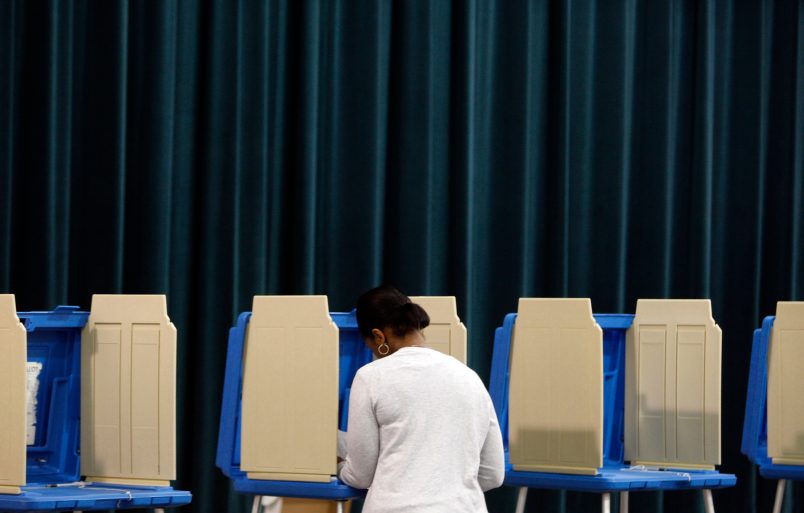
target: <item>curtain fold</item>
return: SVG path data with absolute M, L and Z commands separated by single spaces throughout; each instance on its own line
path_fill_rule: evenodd
M 487 1 L 221 1 L 180 2 L 0 0 L 0 291 L 15 292 L 19 309 L 46 309 L 62 303 L 89 307 L 92 293 L 167 293 L 171 318 L 179 329 L 179 487 L 194 491 L 193 511 L 247 511 L 249 499 L 235 494 L 214 464 L 227 331 L 255 294 L 327 294 L 332 311 L 350 310 L 360 292 L 384 281 L 412 295 L 455 295 L 470 338 L 469 364 L 487 380 L 494 330 L 522 296 L 591 297 L 596 312 L 633 312 L 638 297 L 709 297 L 724 335 L 723 368 L 722 470 L 738 474 L 738 487 L 714 493 L 718 509 L 745 513 L 770 510 L 774 489 L 739 452 L 752 332 L 780 299 L 804 300 L 804 205 L 804 1 L 744 2 L 720 0 L 652 2 L 647 0 Z M 699 493 L 632 494 L 631 511 L 704 511 Z M 572 512 L 597 508 L 598 496 L 531 490 L 528 510 Z M 514 490 L 504 488 L 488 494 L 490 511 L 513 511 Z M 802 510 L 799 484 L 789 490 L 786 512 Z

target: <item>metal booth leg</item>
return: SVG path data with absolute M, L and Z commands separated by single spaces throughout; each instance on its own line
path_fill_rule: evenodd
M 620 493 L 620 504 L 619 509 L 620 513 L 628 513 L 629 507 L 629 492 L 625 491 Z
M 783 501 L 785 490 L 786 484 L 786 480 L 780 479 L 777 484 L 777 489 L 773 509 L 773 513 L 780 513 Z
M 602 513 L 610 513 L 611 505 L 611 494 L 608 492 L 602 494 Z
M 515 512 L 518 513 L 524 513 L 525 503 L 526 503 L 528 487 L 520 487 L 519 489 L 516 507 Z
M 260 513 L 261 509 L 261 502 L 262 496 L 260 495 L 255 495 L 253 500 L 251 513 Z
M 715 513 L 714 505 L 712 495 L 711 489 L 703 489 L 702 491 L 704 499 L 705 513 Z

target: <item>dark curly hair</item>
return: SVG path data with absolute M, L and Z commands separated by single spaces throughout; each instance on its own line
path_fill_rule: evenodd
M 411 302 L 410 298 L 392 286 L 382 285 L 366 292 L 358 298 L 356 308 L 356 314 L 359 331 L 363 338 L 369 338 L 373 329 L 382 329 L 390 327 L 395 335 L 402 337 L 415 330 L 422 330 L 429 325 L 430 319 L 425 310 L 417 304 Z

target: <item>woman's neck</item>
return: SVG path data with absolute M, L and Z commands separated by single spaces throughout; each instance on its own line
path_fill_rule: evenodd
M 416 330 L 407 334 L 403 337 L 394 337 L 389 340 L 390 343 L 391 353 L 395 352 L 400 349 L 410 347 L 425 347 L 425 340 L 421 331 Z

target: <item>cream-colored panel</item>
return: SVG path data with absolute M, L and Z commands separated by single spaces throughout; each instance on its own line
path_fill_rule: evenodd
M 640 453 L 646 458 L 653 460 L 660 460 L 666 458 L 665 445 L 665 413 L 666 409 L 665 396 L 665 373 L 664 356 L 666 351 L 665 332 L 664 328 L 657 328 L 645 327 L 642 333 L 639 372 L 639 377 L 642 388 L 648 391 L 640 396 L 641 402 L 638 421 L 639 425 L 639 432 L 643 435 L 639 440 Z
M 415 303 L 419 304 L 428 314 L 430 318 L 430 326 L 423 331 L 428 346 L 445 354 L 449 354 L 466 364 L 467 352 L 467 332 L 457 313 L 456 300 L 454 296 L 416 296 L 409 298 Z
M 712 468 L 720 462 L 720 419 L 721 331 L 712 318 L 710 300 L 639 300 L 633 324 L 626 336 L 625 441 L 625 459 L 637 464 L 665 467 L 694 468 Z
M 769 355 L 767 412 L 768 416 L 768 454 L 775 464 L 804 465 L 804 302 L 778 302 L 776 316 L 771 333 Z
M 509 397 L 509 442 L 511 462 L 516 470 L 522 470 L 585 474 L 595 474 L 602 465 L 603 401 L 603 362 L 602 331 L 593 318 L 590 299 L 545 299 L 521 298 L 512 340 Z
M 10 294 L 0 294 L 0 413 L 0 477 L 0 494 L 20 494 L 20 486 L 25 485 L 26 475 L 26 374 L 27 338 L 25 329 L 16 315 L 15 296 Z
M 253 479 L 266 479 L 312 481 L 328 481 L 336 472 L 338 393 L 338 329 L 329 316 L 326 296 L 255 296 L 246 336 L 242 398 L 241 467 Z
M 82 336 L 82 376 L 81 471 L 88 481 L 140 484 L 168 484 L 175 476 L 175 458 L 176 330 L 167 315 L 166 298 L 162 295 L 94 295 L 90 315 Z

